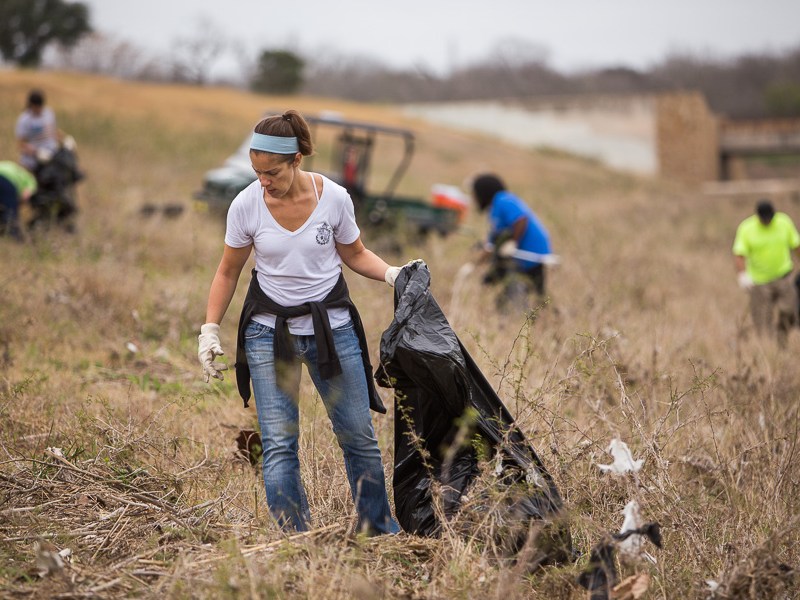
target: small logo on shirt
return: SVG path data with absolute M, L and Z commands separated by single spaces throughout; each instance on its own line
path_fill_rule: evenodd
M 325 245 L 330 241 L 333 230 L 331 226 L 327 223 L 323 223 L 318 226 L 316 236 L 316 242 L 321 245 Z

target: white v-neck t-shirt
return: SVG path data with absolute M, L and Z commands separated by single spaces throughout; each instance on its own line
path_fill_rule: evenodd
M 350 244 L 358 239 L 360 232 L 355 220 L 353 203 L 346 189 L 322 175 L 322 191 L 315 208 L 307 220 L 296 230 L 290 231 L 279 225 L 270 212 L 263 198 L 263 189 L 257 180 L 240 192 L 232 202 L 228 210 L 225 244 L 231 247 L 240 248 L 253 244 L 258 282 L 265 294 L 282 306 L 291 307 L 308 302 L 321 301 L 334 287 L 341 272 L 341 260 L 334 243 Z M 297 335 L 313 335 L 311 315 L 287 319 L 289 331 Z M 331 326 L 335 328 L 346 324 L 351 320 L 347 308 L 328 309 Z M 276 315 L 264 313 L 253 316 L 255 321 L 271 327 L 275 327 Z

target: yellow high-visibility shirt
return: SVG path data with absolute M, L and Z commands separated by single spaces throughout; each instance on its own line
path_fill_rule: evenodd
M 733 246 L 733 255 L 745 257 L 746 270 L 755 284 L 764 284 L 779 279 L 791 271 L 793 267 L 791 253 L 793 249 L 800 247 L 800 234 L 789 216 L 777 211 L 769 225 L 764 225 L 756 214 L 742 221 L 737 230 Z
M 0 161 L 0 176 L 6 179 L 14 185 L 19 195 L 26 191 L 32 193 L 36 191 L 37 187 L 36 179 L 32 173 L 17 163 L 12 161 Z

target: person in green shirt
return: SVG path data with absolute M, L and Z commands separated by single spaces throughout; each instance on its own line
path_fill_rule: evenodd
M 6 235 L 18 241 L 22 241 L 23 237 L 19 224 L 19 206 L 21 202 L 28 200 L 37 188 L 37 183 L 33 174 L 18 163 L 11 161 L 0 161 L 0 236 Z
M 789 330 L 798 317 L 798 297 L 791 274 L 793 270 L 792 249 L 800 254 L 800 234 L 789 216 L 781 212 L 776 212 L 771 202 L 767 200 L 762 200 L 757 203 L 755 214 L 742 221 L 737 229 L 733 247 L 739 286 L 749 292 L 751 317 L 758 333 L 768 332 L 776 328 L 775 316 L 777 312 L 777 327 L 778 341 L 784 345 Z

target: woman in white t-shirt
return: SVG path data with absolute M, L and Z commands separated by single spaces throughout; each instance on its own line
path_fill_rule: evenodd
M 392 285 L 402 267 L 390 266 L 363 245 L 354 215 L 353 203 L 345 189 L 322 175 L 301 170 L 301 158 L 314 152 L 308 125 L 298 112 L 290 110 L 279 116 L 268 117 L 257 124 L 251 142 L 250 157 L 257 179 L 234 199 L 228 211 L 224 252 L 210 289 L 205 322 L 200 331 L 198 355 L 206 377 L 223 378 L 215 358 L 222 353 L 218 327 L 232 299 L 241 271 L 253 250 L 256 264 L 240 318 L 236 362 L 237 386 L 247 407 L 252 383 L 263 447 L 263 472 L 267 501 L 272 515 L 281 526 L 302 531 L 308 529 L 310 514 L 300 474 L 298 455 L 298 416 L 300 364 L 304 363 L 324 403 L 343 453 L 348 479 L 358 515 L 358 530 L 371 534 L 394 533 L 400 529 L 390 512 L 381 457 L 369 411 L 386 412 L 376 391 L 361 321 L 349 297 L 341 266 L 342 262 L 360 275 Z

